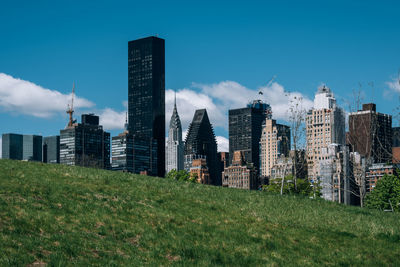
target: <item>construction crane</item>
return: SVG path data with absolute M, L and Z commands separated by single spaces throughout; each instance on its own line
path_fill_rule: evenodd
M 278 76 L 274 75 L 269 81 L 266 86 L 267 87 L 269 87 L 276 78 Z M 262 87 L 260 87 L 258 94 L 261 95 L 263 95 Z
M 66 113 L 69 114 L 69 121 L 67 127 L 69 128 L 73 127 L 74 123 L 76 122 L 73 118 L 74 109 L 73 105 L 74 105 L 75 86 L 74 82 L 73 84 L 71 98 L 71 106 L 69 103 L 68 105 Z

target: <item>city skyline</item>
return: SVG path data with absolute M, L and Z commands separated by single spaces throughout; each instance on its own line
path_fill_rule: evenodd
M 73 81 L 77 84 L 76 118 L 83 113 L 93 112 L 101 117 L 101 124 L 115 136 L 124 126 L 127 97 L 126 43 L 130 40 L 157 34 L 166 40 L 166 126 L 172 113 L 174 90 L 177 94 L 177 105 L 180 112 L 184 137 L 195 109 L 206 108 L 214 125 L 220 151 L 227 151 L 228 109 L 243 107 L 258 96 L 257 91 L 263 86 L 264 101 L 271 104 L 274 118 L 281 122 L 287 117 L 285 109 L 288 102 L 285 91 L 295 92 L 305 98 L 305 106 L 310 107 L 314 94 L 321 83 L 325 83 L 334 91 L 340 105 L 348 111 L 346 100 L 352 101 L 352 90 L 362 85 L 364 103 L 375 102 L 380 112 L 391 114 L 398 103 L 400 87 L 393 79 L 397 77 L 399 57 L 396 46 L 399 40 L 395 12 L 399 4 L 394 2 L 378 6 L 368 2 L 355 2 L 348 4 L 341 2 L 322 4 L 310 1 L 300 7 L 303 14 L 294 13 L 296 9 L 288 10 L 281 4 L 272 3 L 244 6 L 236 4 L 227 6 L 222 3 L 215 4 L 213 12 L 199 6 L 181 6 L 180 10 L 174 11 L 174 5 L 157 4 L 155 8 L 160 20 L 147 23 L 139 23 L 144 16 L 139 11 L 148 8 L 148 4 L 133 5 L 126 3 L 114 8 L 108 24 L 102 19 L 112 4 L 101 3 L 88 13 L 83 12 L 90 6 L 85 3 L 66 5 L 63 11 L 60 7 L 43 4 L 32 5 L 27 1 L 22 9 L 11 3 L 3 5 L 0 21 L 5 26 L 4 41 L 0 46 L 0 119 L 3 123 L 0 129 L 2 133 L 40 134 L 44 136 L 54 135 L 67 124 L 67 117 L 65 113 Z M 22 12 L 29 20 L 34 13 L 38 18 L 27 24 L 17 21 L 17 12 Z M 168 11 L 185 20 L 169 20 L 163 23 Z M 202 15 L 206 15 L 209 21 L 195 22 Z M 278 78 L 266 88 L 267 83 L 274 74 Z M 136 18 L 123 9 L 133 9 Z M 369 86 L 370 81 L 374 82 L 374 92 Z M 393 126 L 398 125 L 398 120 L 394 119 Z

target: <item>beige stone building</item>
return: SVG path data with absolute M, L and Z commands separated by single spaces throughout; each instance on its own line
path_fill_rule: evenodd
M 290 127 L 285 125 L 277 124 L 275 120 L 268 119 L 263 126 L 262 131 L 260 142 L 260 171 L 262 177 L 271 177 L 271 169 L 275 164 L 278 158 L 282 156 L 286 157 L 289 156 L 290 146 Z
M 331 144 L 345 145 L 345 115 L 343 110 L 336 105 L 336 100 L 333 94 L 329 88 L 325 86 L 321 86 L 315 96 L 314 103 L 314 107 L 307 113 L 306 122 L 307 155 L 308 173 L 308 178 L 311 180 L 318 180 L 320 175 L 320 161 L 326 159 L 326 155 L 322 155 L 322 150 L 327 148 Z
M 225 187 L 245 189 L 257 189 L 259 184 L 258 181 L 255 169 L 252 163 L 247 164 L 244 159 L 244 151 L 235 151 L 233 156 L 232 163 L 229 167 L 225 168 L 222 174 L 222 185 Z
M 207 168 L 207 163 L 205 158 L 197 158 L 199 159 L 194 159 L 192 162 L 192 166 L 190 169 L 190 173 L 192 176 L 196 176 L 197 180 L 198 183 L 205 184 L 211 184 L 210 176 L 208 166 Z

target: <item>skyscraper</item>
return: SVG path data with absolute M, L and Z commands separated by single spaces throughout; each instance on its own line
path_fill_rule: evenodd
M 112 150 L 112 162 L 111 164 L 112 170 L 122 171 L 129 172 L 134 172 L 133 167 L 133 137 L 129 134 L 128 129 L 128 124 L 126 120 L 123 134 L 122 132 L 117 136 L 112 137 L 112 144 L 111 142 Z
M 134 151 L 134 153 L 139 153 L 144 152 L 150 156 L 150 162 L 143 162 L 143 166 L 151 166 L 151 169 L 145 170 L 149 175 L 164 177 L 165 171 L 165 42 L 164 40 L 153 36 L 128 42 L 128 107 L 129 133 L 136 138 L 140 138 L 145 146 L 143 149 Z M 150 153 L 155 147 L 157 151 L 156 160 L 153 156 L 153 153 Z M 140 161 L 141 155 L 139 154 L 134 156 Z M 142 159 L 147 161 L 147 155 Z
M 229 110 L 229 162 L 232 163 L 232 159 L 235 151 L 242 151 L 244 158 L 243 160 L 247 163 L 253 163 L 257 172 L 259 169 L 259 144 L 261 136 L 263 122 L 267 119 L 271 119 L 271 106 L 265 103 L 260 100 L 256 100 L 246 106 L 248 107 Z
M 51 136 L 47 137 L 43 137 L 43 162 L 48 163 L 59 163 L 60 161 L 60 136 Z
M 182 128 L 180 119 L 177 110 L 176 103 L 176 99 L 175 97 L 174 109 L 171 118 L 169 128 L 169 133 L 167 142 L 166 155 L 166 173 L 173 169 L 178 170 L 183 170 L 184 166 L 184 154 L 183 156 L 184 145 L 182 139 Z
M 65 129 L 60 131 L 60 164 L 75 165 L 89 167 L 109 169 L 110 167 L 110 134 L 104 131 L 101 125 L 99 125 L 99 117 L 92 114 L 82 114 L 82 123 L 75 123 Z
M 193 160 L 201 158 L 205 158 L 209 171 L 211 183 L 215 185 L 221 185 L 222 182 L 219 168 L 219 164 L 217 160 L 217 145 L 213 129 L 208 117 L 207 113 L 205 109 L 196 110 L 192 121 L 189 127 L 185 142 L 184 155 L 185 156 L 184 163 L 184 167 L 188 172 L 192 166 Z
M 393 143 L 392 124 L 392 116 L 387 114 L 376 112 L 376 105 L 372 103 L 362 105 L 362 110 L 355 112 L 349 114 L 349 141 L 352 151 L 360 153 L 361 156 L 367 158 L 370 163 L 386 163 L 392 161 L 392 147 Z
M 325 86 L 321 86 L 316 93 L 314 101 L 314 108 L 307 112 L 306 123 L 307 155 L 308 173 L 308 178 L 311 180 L 316 180 L 319 178 L 320 170 L 320 166 L 319 162 L 324 159 L 322 149 L 327 149 L 330 144 L 345 145 L 345 118 L 344 111 L 336 105 L 336 100 L 330 88 Z
M 271 177 L 271 169 L 274 165 L 279 157 L 283 156 L 288 158 L 290 149 L 290 127 L 288 126 L 276 123 L 276 120 L 268 119 L 263 126 L 260 144 L 260 174 L 265 177 Z

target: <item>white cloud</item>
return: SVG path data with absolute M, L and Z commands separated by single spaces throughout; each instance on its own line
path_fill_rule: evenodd
M 3 73 L 0 73 L 0 108 L 5 110 L 38 117 L 45 118 L 49 117 L 59 112 L 65 112 L 67 105 L 70 101 L 71 95 L 63 94 L 58 91 L 44 88 L 31 82 L 19 79 Z M 82 98 L 76 96 L 74 102 L 75 108 L 85 108 L 94 106 L 94 103 Z
M 288 111 L 291 101 L 295 98 L 302 98 L 302 107 L 307 110 L 312 107 L 314 102 L 299 92 L 289 92 L 281 85 L 276 82 L 267 87 L 262 87 L 255 90 L 249 89 L 234 81 L 223 81 L 223 82 L 212 84 L 200 84 L 194 83 L 192 88 L 187 88 L 176 91 L 177 107 L 182 122 L 182 126 L 185 130 L 191 121 L 196 109 L 206 108 L 211 122 L 214 127 L 221 127 L 228 131 L 228 109 L 244 107 L 253 100 L 260 99 L 271 105 L 274 119 L 283 120 L 288 120 Z M 166 91 L 166 114 L 167 128 L 172 113 L 174 98 L 174 91 L 170 89 Z M 261 88 L 263 95 L 257 94 Z
M 400 81 L 397 79 L 393 79 L 392 81 L 386 82 L 386 84 L 389 88 L 391 90 L 395 92 L 400 93 Z
M 100 125 L 102 125 L 105 130 L 114 130 L 123 129 L 125 123 L 126 113 L 125 111 L 119 112 L 116 111 L 110 108 L 105 108 L 99 112 L 100 121 Z
M 220 136 L 216 136 L 216 140 L 218 145 L 218 152 L 228 152 L 229 150 L 229 141 L 226 137 Z

